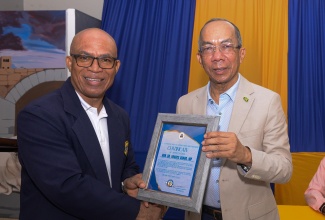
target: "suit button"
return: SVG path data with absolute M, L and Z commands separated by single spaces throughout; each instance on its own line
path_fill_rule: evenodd
M 258 179 L 260 179 L 262 178 L 258 175 L 252 175 L 252 178 L 260 180 Z

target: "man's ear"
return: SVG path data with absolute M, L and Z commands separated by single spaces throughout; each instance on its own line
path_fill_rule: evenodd
M 66 65 L 70 72 L 71 74 L 72 62 L 72 57 L 70 56 L 66 56 Z
M 241 64 L 246 54 L 246 49 L 244 48 L 240 48 L 239 54 L 240 52 L 239 56 L 240 54 L 240 62 Z
M 116 60 L 115 63 L 116 61 L 115 68 L 116 73 L 117 73 L 121 64 L 120 60 Z
M 198 52 L 196 56 L 198 61 L 199 61 L 199 62 L 202 67 L 202 58 L 199 52 Z

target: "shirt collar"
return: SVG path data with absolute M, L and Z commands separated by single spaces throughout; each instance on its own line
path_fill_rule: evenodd
M 228 95 L 233 102 L 235 99 L 236 93 L 238 89 L 238 87 L 241 77 L 240 73 L 237 81 L 231 88 L 230 88 L 226 91 L 224 93 L 220 94 L 220 96 L 226 94 L 224 95 Z M 210 93 L 210 82 L 209 80 L 207 87 L 207 95 L 208 101 L 213 100 Z
M 99 116 L 106 117 L 107 117 L 107 115 L 106 110 L 104 104 L 103 106 L 99 114 L 98 115 L 97 108 L 93 107 L 86 102 L 78 93 L 77 91 L 76 93 L 80 101 L 82 106 L 86 112 L 89 111 Z

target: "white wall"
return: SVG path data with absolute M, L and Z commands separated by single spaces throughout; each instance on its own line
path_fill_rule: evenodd
M 65 10 L 69 8 L 73 8 L 85 13 L 97 19 L 101 20 L 104 0 L 0 0 L 0 11 L 20 10 L 27 10 L 25 11 L 32 10 Z
M 11 10 L 9 11 L 17 10 L 15 11 L 23 10 L 23 0 L 0 0 L 0 11 Z

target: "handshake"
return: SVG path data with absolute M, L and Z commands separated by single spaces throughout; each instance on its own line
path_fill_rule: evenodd
M 158 220 L 162 219 L 166 212 L 168 208 L 168 207 L 162 205 L 154 204 L 148 202 L 142 201 L 141 203 L 140 210 L 136 219 L 137 220 Z M 123 189 L 125 193 L 132 197 L 136 198 L 138 191 L 139 188 L 145 188 L 146 184 L 145 183 L 142 179 L 142 174 L 138 174 L 124 180 L 123 185 Z
M 161 220 L 164 216 L 167 210 L 167 207 L 162 205 L 152 204 L 148 204 L 148 206 L 145 206 L 144 203 L 146 202 L 141 202 L 140 210 L 136 220 Z

